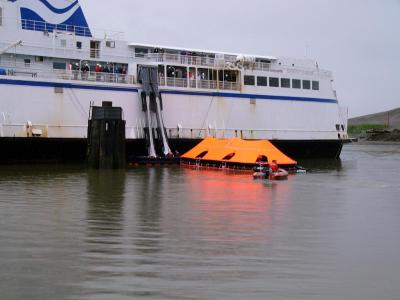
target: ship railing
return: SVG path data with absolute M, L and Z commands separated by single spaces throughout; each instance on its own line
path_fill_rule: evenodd
M 148 60 L 153 62 L 168 63 L 175 63 L 185 65 L 205 66 L 209 67 L 228 68 L 238 68 L 234 60 L 225 58 L 223 59 L 217 59 L 205 56 L 195 56 L 178 54 L 164 53 L 150 53 L 146 54 L 142 53 L 135 53 L 135 57 L 142 60 Z M 248 70 L 253 70 L 269 72 L 282 73 L 297 74 L 315 76 L 332 77 L 332 72 L 318 68 L 317 66 L 313 67 L 307 66 L 299 66 L 283 64 L 276 64 L 261 62 L 256 62 L 242 66 Z
M 57 24 L 57 25 L 41 21 L 26 19 L 21 19 L 21 23 L 22 29 L 36 31 L 45 32 L 43 33 L 60 32 L 64 32 L 73 33 L 79 36 L 92 37 L 92 33 L 88 27 L 77 26 L 73 25 L 61 24 Z
M 136 84 L 135 76 L 131 75 L 116 73 L 97 72 L 70 70 L 60 70 L 48 71 L 40 69 L 24 68 L 15 67 L 11 68 L 4 66 L 0 65 L 0 68 L 3 68 L 7 70 L 7 75 L 12 76 L 21 77 L 42 78 L 51 79 L 72 80 L 76 80 L 96 82 L 102 82 L 122 84 Z
M 234 82 L 227 82 L 229 81 L 220 82 L 212 80 L 194 79 L 179 78 L 169 77 L 166 78 L 160 75 L 159 80 L 159 86 L 178 87 L 184 88 L 191 87 L 189 88 L 209 89 L 231 90 L 240 91 L 241 88 L 240 83 Z
M 235 137 L 243 139 L 264 139 L 268 137 L 270 139 L 274 139 L 278 137 L 288 133 L 321 135 L 325 136 L 328 134 L 333 136 L 337 136 L 337 132 L 334 130 L 309 130 L 293 129 L 289 130 L 285 129 L 239 129 L 226 129 L 218 127 L 214 124 L 209 126 L 205 128 L 184 128 L 180 127 L 167 129 L 168 137 L 170 138 L 197 139 L 202 139 L 207 137 L 222 138 L 230 138 Z
M 166 85 L 170 87 L 187 87 L 187 79 L 183 78 L 167 77 L 166 83 L 167 83 Z
M 189 87 L 192 88 L 197 88 L 197 80 L 193 79 L 189 79 Z M 214 88 L 216 88 L 215 86 Z
M 206 89 L 217 89 L 218 87 L 218 82 L 213 80 L 197 80 L 197 87 L 199 88 Z M 193 85 L 196 81 L 196 80 L 191 80 L 194 82 L 192 83 Z
M 73 80 L 81 80 L 86 81 L 103 82 L 123 84 L 134 84 L 136 83 L 134 75 L 120 74 L 121 73 L 95 72 L 76 71 L 72 71 L 63 73 L 62 75 L 62 79 Z
M 240 90 L 240 84 L 236 82 L 233 82 L 225 81 L 223 82 L 218 82 L 219 85 L 218 88 L 224 90 Z
M 281 73 L 296 74 L 315 76 L 332 77 L 332 72 L 326 70 L 320 69 L 317 67 L 301 66 L 301 67 L 293 65 L 279 64 L 278 65 L 269 63 L 255 62 L 254 64 L 246 65 L 244 69 L 261 71 Z
M 265 71 L 270 71 L 271 69 L 271 63 L 256 62 L 254 65 L 254 69 L 256 70 Z
M 21 28 L 27 30 L 38 31 L 43 32 L 47 34 L 55 32 L 59 32 L 72 33 L 78 36 L 91 37 L 97 37 L 102 39 L 115 40 L 123 40 L 124 36 L 123 32 L 106 30 L 100 29 L 94 29 L 92 30 L 88 27 L 71 25 L 67 24 L 52 24 L 47 22 L 28 19 L 21 19 Z
M 186 55 L 166 53 L 152 53 L 146 54 L 140 53 L 136 53 L 134 58 L 153 61 L 158 62 L 175 63 L 185 65 L 207 66 L 214 67 L 216 63 L 216 61 L 214 58 L 205 56 L 198 56 Z

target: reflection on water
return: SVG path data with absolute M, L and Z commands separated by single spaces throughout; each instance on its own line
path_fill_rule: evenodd
M 166 168 L 138 168 L 125 171 L 89 171 L 79 166 L 0 167 L 0 282 L 1 299 L 263 299 L 397 299 L 400 289 L 396 282 L 400 275 L 399 252 L 400 204 L 398 200 L 400 159 L 399 146 L 347 145 L 340 160 L 301 161 L 310 171 L 307 175 L 290 176 L 289 180 L 281 182 L 255 181 L 247 174 L 237 174 L 172 167 Z
M 87 211 L 88 233 L 88 240 L 92 240 L 95 242 L 102 242 L 107 241 L 108 238 L 119 237 L 122 229 L 123 217 L 123 207 L 125 188 L 125 171 L 105 170 L 98 171 L 90 170 L 88 173 L 87 193 L 88 205 Z
M 312 160 L 308 159 L 310 160 L 303 160 L 299 161 L 299 164 L 308 170 L 308 172 L 316 173 L 319 172 L 326 172 L 335 171 L 339 172 L 341 171 L 343 166 L 342 161 L 341 159 L 316 159 Z

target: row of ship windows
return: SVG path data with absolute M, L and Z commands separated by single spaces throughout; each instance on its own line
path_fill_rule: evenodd
M 295 79 L 284 78 L 272 77 L 257 76 L 257 86 L 264 86 L 277 87 L 288 88 L 312 90 L 319 90 L 319 81 L 315 81 Z M 244 85 L 251 86 L 255 86 L 256 81 L 256 77 L 251 75 L 244 75 Z

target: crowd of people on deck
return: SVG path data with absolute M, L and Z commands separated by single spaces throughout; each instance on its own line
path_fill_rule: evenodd
M 79 74 L 80 74 L 82 80 L 88 80 L 90 73 L 95 73 L 96 75 L 95 77 L 96 81 L 106 81 L 113 82 L 117 81 L 120 82 L 124 82 L 127 74 L 127 68 L 126 66 L 111 64 L 107 63 L 102 65 L 103 64 L 98 63 L 94 66 L 91 66 L 87 63 L 82 64 L 78 63 L 70 64 L 70 70 L 73 71 L 74 80 L 78 80 Z

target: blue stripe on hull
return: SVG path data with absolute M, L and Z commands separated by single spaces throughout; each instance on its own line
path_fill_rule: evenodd
M 295 101 L 318 102 L 327 103 L 332 103 L 336 104 L 339 102 L 335 99 L 313 98 L 305 97 L 283 96 L 266 95 L 252 94 L 239 93 L 219 92 L 201 92 L 183 91 L 179 91 L 165 90 L 160 92 L 163 94 L 177 94 L 181 95 L 204 96 L 224 97 L 239 98 L 253 99 L 268 100 L 272 100 Z
M 0 84 L 17 85 L 27 86 L 44 87 L 58 87 L 75 89 L 98 90 L 111 91 L 134 92 L 138 92 L 138 88 L 130 88 L 106 86 L 94 86 L 69 83 L 47 82 L 36 81 L 16 80 L 4 79 L 0 79 Z
M 240 93 L 218 92 L 205 92 L 189 91 L 167 90 L 160 90 L 161 94 L 182 95 L 194 96 L 223 97 L 250 99 L 268 100 L 289 101 L 315 102 L 322 103 L 331 103 L 336 104 L 339 102 L 335 99 L 315 98 L 304 97 L 284 96 L 250 94 Z M 20 80 L 0 79 L 0 84 L 31 86 L 42 87 L 58 87 L 78 89 L 111 91 L 130 92 L 138 92 L 138 88 L 113 87 L 111 86 L 92 86 L 79 84 L 69 83 L 48 82 Z

